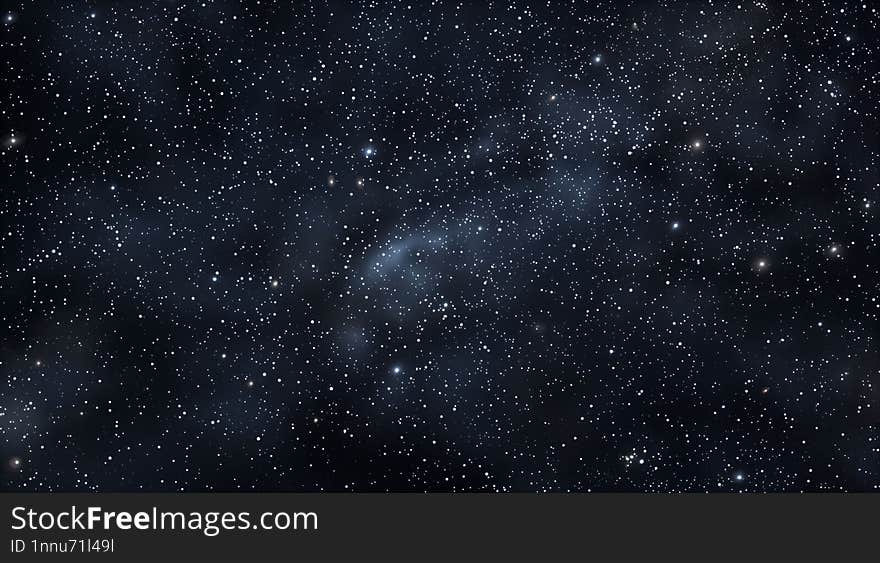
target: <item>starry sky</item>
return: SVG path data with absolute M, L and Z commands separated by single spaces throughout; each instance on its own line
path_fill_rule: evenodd
M 880 486 L 880 323 L 880 201 L 880 76 L 877 7 L 871 3 L 679 2 L 259 2 L 154 0 L 141 2 L 12 2 L 2 14 L 3 83 L 0 116 L 0 455 L 3 489 L 43 491 L 871 491 Z

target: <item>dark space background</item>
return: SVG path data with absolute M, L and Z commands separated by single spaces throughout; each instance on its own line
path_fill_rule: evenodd
M 3 10 L 0 168 L 0 456 L 5 490 L 576 491 L 871 491 L 880 486 L 880 287 L 880 123 L 877 6 L 871 3 L 675 2 L 156 2 L 12 2 Z

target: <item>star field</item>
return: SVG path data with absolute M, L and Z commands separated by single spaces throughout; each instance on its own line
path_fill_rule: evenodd
M 877 8 L 869 3 L 573 2 L 162 2 L 17 2 L 0 14 L 4 57 L 0 139 L 0 457 L 4 490 L 158 491 L 871 491 L 880 487 L 880 347 L 880 220 L 880 76 Z

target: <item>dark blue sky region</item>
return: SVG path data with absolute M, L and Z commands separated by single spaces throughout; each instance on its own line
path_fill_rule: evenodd
M 880 484 L 878 297 L 880 226 L 878 11 L 871 3 L 569 2 L 158 2 L 13 2 L 2 15 L 3 69 L 0 216 L 0 461 L 6 490 L 575 491 L 870 491 Z

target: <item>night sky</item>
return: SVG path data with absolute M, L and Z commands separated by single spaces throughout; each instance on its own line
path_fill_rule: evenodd
M 249 2 L 12 2 L 2 14 L 2 106 L 0 110 L 0 474 L 3 490 L 351 491 L 869 491 L 880 487 L 880 57 L 878 9 L 870 3 L 680 2 Z

